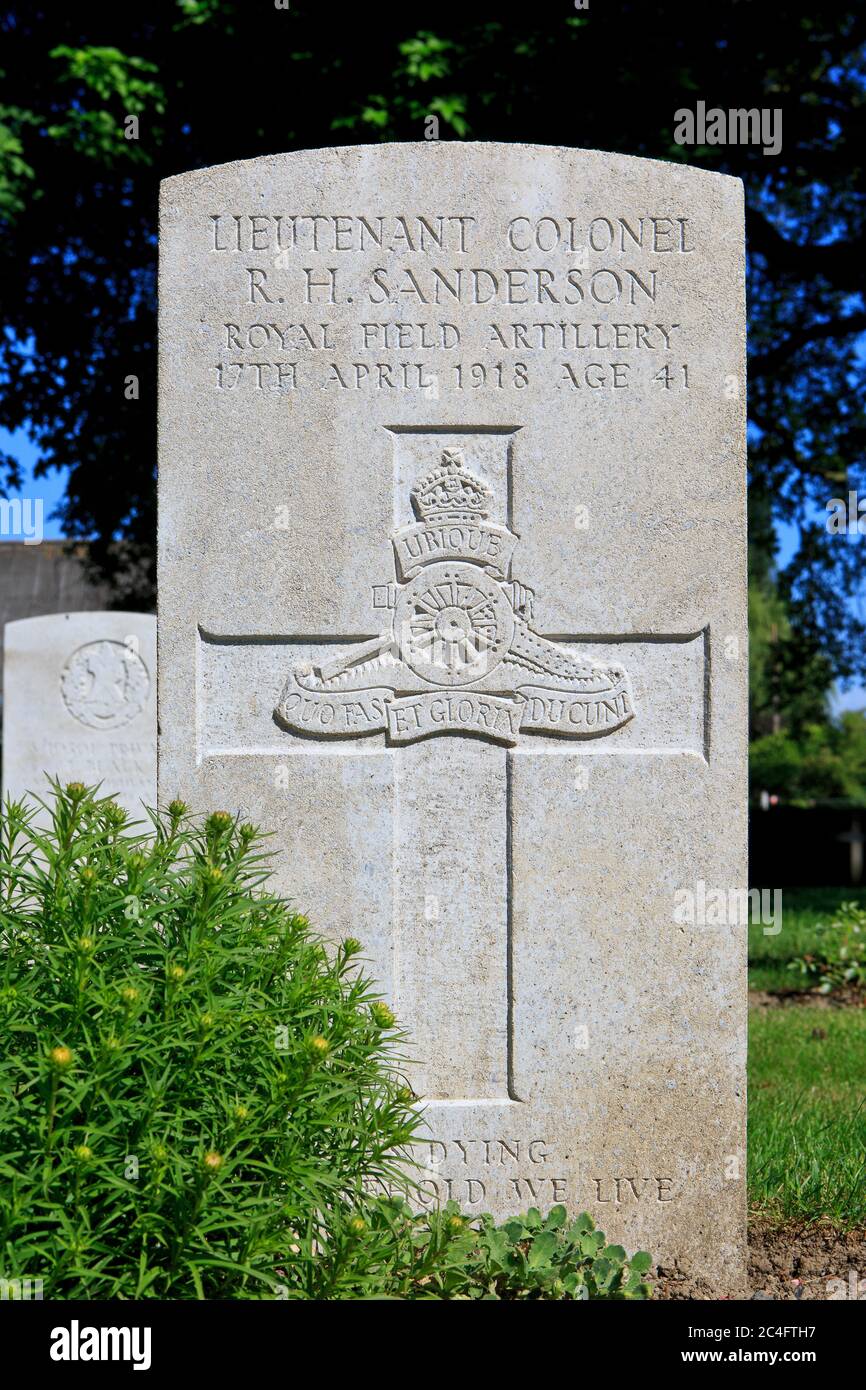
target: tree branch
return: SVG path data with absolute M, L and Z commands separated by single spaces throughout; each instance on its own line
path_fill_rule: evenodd
M 750 207 L 747 214 L 748 249 L 765 257 L 777 269 L 807 280 L 820 275 L 836 288 L 854 292 L 866 283 L 864 272 L 864 238 L 820 244 L 801 244 L 787 240 L 764 214 Z
M 832 319 L 808 324 L 791 332 L 788 336 L 768 350 L 751 358 L 749 364 L 749 377 L 755 379 L 770 374 L 803 347 L 814 341 L 837 337 L 845 337 L 866 331 L 866 312 L 858 312 Z

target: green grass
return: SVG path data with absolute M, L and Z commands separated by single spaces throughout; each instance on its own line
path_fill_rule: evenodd
M 831 1009 L 797 1005 L 750 1012 L 749 1075 L 749 1197 L 753 1211 L 772 1221 L 810 1221 L 825 1217 L 841 1228 L 866 1223 L 866 1011 L 857 1008 Z
M 749 925 L 749 989 L 772 991 L 804 987 L 804 977 L 788 967 L 793 959 L 814 949 L 817 940 L 816 925 L 822 921 L 829 921 L 842 901 L 853 901 L 866 905 L 866 889 L 842 888 L 784 889 L 782 897 L 782 927 L 778 935 L 766 935 L 760 923 Z

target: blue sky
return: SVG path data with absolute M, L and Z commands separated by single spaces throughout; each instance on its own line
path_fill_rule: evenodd
M 63 539 L 63 532 L 59 522 L 50 520 L 51 514 L 63 496 L 66 480 L 65 472 L 52 472 L 46 477 L 34 481 L 32 471 L 39 454 L 38 448 L 28 440 L 26 433 L 22 429 L 12 433 L 0 427 L 0 448 L 12 454 L 20 461 L 26 481 L 24 487 L 17 493 L 11 491 L 5 495 L 12 497 L 18 496 L 43 500 L 43 535 L 45 539 Z M 4 540 L 20 540 L 25 538 L 20 534 L 4 534 L 0 538 Z

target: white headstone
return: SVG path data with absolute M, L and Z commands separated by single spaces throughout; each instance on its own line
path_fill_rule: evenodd
M 140 613 L 97 611 L 52 615 L 6 623 L 3 698 L 3 794 L 17 799 L 29 794 L 45 798 L 50 790 L 46 777 L 101 785 L 101 795 L 112 795 L 140 821 L 144 807 L 156 805 L 156 618 Z
M 743 207 L 739 181 L 678 165 L 558 147 L 420 143 L 300 152 L 187 173 L 163 184 L 161 218 L 160 797 L 238 811 L 276 833 L 278 884 L 332 938 L 356 935 L 414 1045 L 413 1087 L 426 1103 L 424 1202 L 455 1198 L 466 1211 L 506 1215 L 533 1205 L 590 1209 L 610 1236 L 725 1287 L 737 1287 L 745 1259 L 745 930 L 699 922 L 707 896 L 746 886 L 746 674 Z

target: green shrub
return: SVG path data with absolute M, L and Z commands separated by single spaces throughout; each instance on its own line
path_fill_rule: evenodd
M 360 947 L 351 940 L 329 956 L 302 918 L 262 888 L 268 870 L 253 829 L 218 811 L 199 829 L 189 826 L 178 803 L 144 835 L 130 833 L 123 810 L 74 783 L 52 799 L 50 828 L 41 831 L 19 804 L 6 807 L 0 849 L 0 1184 L 0 1278 L 42 1278 L 45 1298 L 318 1297 L 359 1248 L 355 1228 L 370 1226 L 370 1184 L 406 1185 L 409 1170 L 397 1151 L 411 1140 L 417 1118 L 394 1052 L 395 1019 L 352 963 Z
M 537 1209 L 497 1227 L 489 1215 L 469 1221 L 454 1204 L 425 1215 L 412 1214 L 413 1169 L 408 1156 L 418 1120 L 415 1098 L 403 1078 L 395 1017 L 358 969 L 356 939 L 327 952 L 302 917 L 264 889 L 269 870 L 254 829 L 216 811 L 197 829 L 177 802 L 140 834 L 115 803 L 73 783 L 43 807 L 51 824 L 41 829 L 21 804 L 8 804 L 0 828 L 0 1022 L 5 1034 L 0 1063 L 0 1279 L 41 1279 L 45 1298 L 362 1298 L 439 1299 L 642 1298 L 649 1257 L 608 1245 L 586 1215 L 569 1224 L 562 1206 L 543 1219 Z
M 796 958 L 790 968 L 797 971 L 811 984 L 817 984 L 820 993 L 830 993 L 847 985 L 866 985 L 866 908 L 852 901 L 841 903 L 830 923 L 817 923 L 815 948 Z
M 435 1213 L 417 1217 L 404 1201 L 382 1201 L 369 1234 L 379 1236 L 375 1259 L 381 1257 L 382 1234 L 387 1231 L 392 1243 L 388 1292 L 393 1296 L 410 1299 L 495 1300 L 636 1300 L 651 1297 L 651 1289 L 642 1277 L 650 1268 L 651 1256 L 642 1251 L 629 1258 L 622 1246 L 610 1245 L 585 1212 L 569 1223 L 565 1206 L 555 1206 L 544 1219 L 536 1207 L 497 1226 L 490 1214 L 468 1221 L 453 1201 Z M 360 1264 L 344 1279 L 343 1296 L 353 1296 L 352 1280 L 361 1268 Z M 406 1255 L 407 1241 L 413 1253 Z

